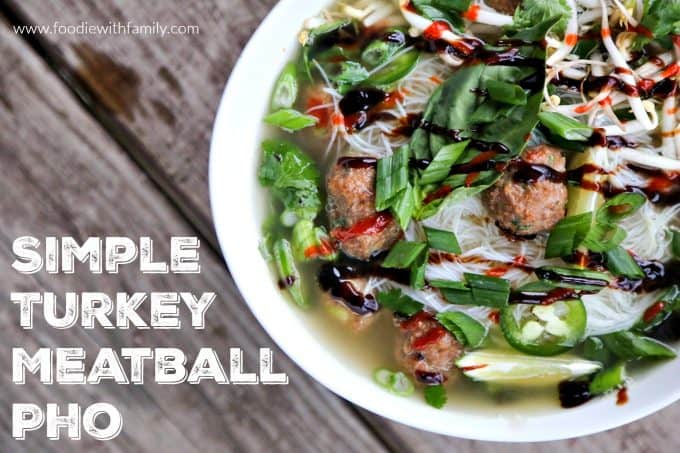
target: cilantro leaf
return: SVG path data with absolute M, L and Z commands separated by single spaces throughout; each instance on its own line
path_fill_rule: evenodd
M 295 145 L 283 140 L 271 139 L 263 142 L 263 159 L 258 172 L 259 181 L 264 187 L 269 187 L 273 196 L 283 203 L 285 210 L 284 214 L 292 214 L 298 219 L 314 220 L 322 205 L 319 190 L 320 173 L 311 159 Z

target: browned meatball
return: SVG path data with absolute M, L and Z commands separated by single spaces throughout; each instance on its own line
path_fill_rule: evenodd
M 521 0 L 487 0 L 486 5 L 500 12 L 507 14 L 513 14 L 515 10 L 521 2 Z
M 361 166 L 351 165 L 341 159 L 332 168 L 327 178 L 328 203 L 327 208 L 332 230 L 331 235 L 338 243 L 342 251 L 349 256 L 363 260 L 367 260 L 377 253 L 391 247 L 401 236 L 401 229 L 388 213 L 378 213 L 375 209 L 375 183 L 376 171 L 374 167 L 369 165 Z
M 523 236 L 531 235 L 551 229 L 565 214 L 567 199 L 567 188 L 565 183 L 556 178 L 540 177 L 529 182 L 517 181 L 516 173 L 526 167 L 519 164 L 509 166 L 500 180 L 489 190 L 484 193 L 483 199 L 490 213 L 502 229 L 516 235 Z M 548 171 L 555 170 L 557 175 L 565 171 L 565 159 L 559 149 L 545 145 L 541 145 L 527 150 L 520 156 L 524 162 L 538 165 L 529 170 Z
M 453 335 L 448 331 L 430 314 L 426 312 L 420 312 L 415 315 L 398 323 L 402 336 L 398 340 L 396 353 L 398 362 L 414 375 L 417 380 L 428 385 L 434 385 L 442 383 L 448 379 L 450 370 L 453 368 L 455 360 L 461 355 L 463 348 Z

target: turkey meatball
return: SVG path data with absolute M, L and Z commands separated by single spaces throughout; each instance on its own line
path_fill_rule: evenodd
M 422 311 L 407 319 L 397 322 L 401 335 L 397 342 L 396 356 L 400 364 L 411 373 L 412 373 L 419 382 L 430 385 L 435 385 L 443 383 L 449 378 L 449 374 L 454 365 L 455 360 L 460 356 L 463 350 L 462 346 L 449 331 L 444 328 L 431 314 Z
M 504 173 L 502 178 L 490 189 L 483 194 L 483 199 L 491 215 L 501 229 L 518 236 L 529 236 L 551 229 L 565 214 L 567 199 L 567 187 L 565 181 L 556 181 L 550 178 L 540 178 L 529 182 L 519 181 L 514 177 L 521 166 L 511 164 Z M 527 149 L 520 158 L 525 163 L 546 167 L 559 173 L 565 171 L 565 159 L 559 149 L 545 145 Z
M 327 189 L 328 197 L 327 210 L 332 230 L 331 235 L 336 241 L 343 252 L 348 256 L 362 260 L 367 260 L 379 252 L 389 249 L 401 236 L 401 229 L 388 212 L 378 213 L 375 209 L 375 187 L 376 169 L 371 165 L 358 166 L 349 164 L 347 160 L 340 159 L 333 167 L 327 178 Z

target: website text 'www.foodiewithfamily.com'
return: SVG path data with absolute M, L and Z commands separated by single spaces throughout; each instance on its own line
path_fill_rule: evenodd
M 155 37 L 197 35 L 201 34 L 199 25 L 183 24 L 163 24 L 157 21 L 152 21 L 151 23 L 139 24 L 132 21 L 123 22 L 115 21 L 110 21 L 100 24 L 92 24 L 87 21 L 83 21 L 73 24 L 69 24 L 56 21 L 50 24 L 14 25 L 13 30 L 15 34 L 22 35 L 102 35 L 121 36 L 126 35 Z

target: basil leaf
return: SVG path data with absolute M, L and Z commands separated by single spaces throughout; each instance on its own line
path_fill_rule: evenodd
M 583 240 L 590 230 L 593 214 L 589 212 L 573 216 L 565 217 L 557 223 L 550 233 L 545 250 L 545 258 L 555 258 L 570 255 Z
M 381 291 L 376 294 L 376 298 L 380 306 L 391 310 L 397 313 L 407 316 L 411 316 L 423 310 L 423 304 L 406 295 L 399 289 L 392 289 L 387 291 Z
M 283 109 L 267 115 L 264 119 L 264 122 L 271 125 L 276 126 L 290 133 L 309 127 L 314 126 L 318 120 L 316 117 L 310 115 L 306 115 L 293 109 Z
M 520 7 L 517 8 L 513 17 L 513 22 L 509 28 L 512 30 L 520 30 L 538 25 L 557 19 L 557 21 L 551 29 L 554 33 L 559 35 L 564 33 L 568 21 L 571 15 L 571 9 L 565 0 L 523 0 Z
M 600 337 L 607 348 L 614 354 L 622 359 L 629 360 L 644 358 L 672 358 L 676 357 L 675 351 L 668 346 L 654 339 L 640 335 L 630 331 L 621 331 L 602 336 Z
M 469 140 L 457 143 L 453 143 L 444 147 L 438 152 L 430 163 L 423 172 L 420 181 L 422 185 L 437 183 L 445 179 L 449 174 L 452 165 L 460 158 L 469 142 Z
M 411 4 L 419 14 L 433 21 L 443 21 L 448 23 L 453 29 L 460 29 L 464 24 L 460 14 L 467 10 L 472 2 L 471 0 L 411 0 Z
M 491 99 L 500 102 L 513 105 L 526 105 L 527 101 L 527 95 L 523 88 L 516 84 L 493 80 L 488 80 L 486 83 L 486 88 Z
M 606 259 L 607 269 L 613 274 L 619 276 L 624 276 L 632 278 L 644 278 L 645 274 L 637 263 L 625 249 L 620 246 L 618 246 L 606 252 Z
M 438 313 L 436 317 L 439 322 L 456 337 L 459 342 L 464 345 L 473 348 L 480 346 L 486 337 L 487 329 L 478 321 L 463 312 L 448 311 Z

